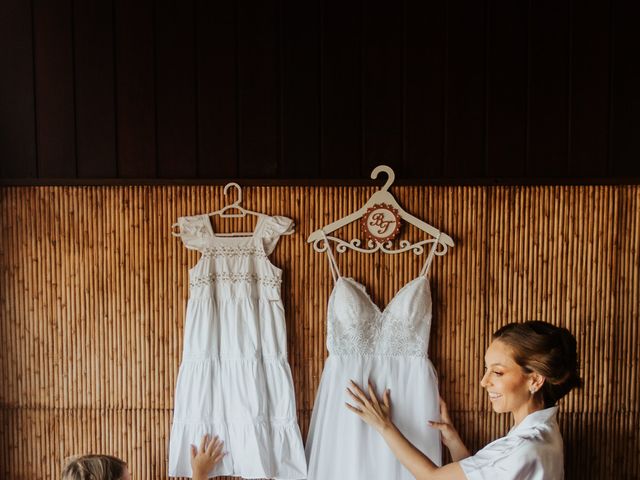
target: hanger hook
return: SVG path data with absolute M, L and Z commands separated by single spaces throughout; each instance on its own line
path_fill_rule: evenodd
M 223 192 L 226 197 L 228 191 L 230 187 L 234 187 L 237 189 L 238 193 L 238 199 L 229 206 L 234 206 L 239 205 L 242 201 L 242 190 L 239 184 L 238 184 L 234 182 L 230 182 L 224 186 Z
M 388 177 L 386 182 L 380 191 L 388 191 L 389 188 L 393 183 L 395 179 L 395 174 L 393 170 L 389 166 L 385 165 L 378 165 L 371 173 L 371 178 L 376 179 L 381 172 L 386 173 Z

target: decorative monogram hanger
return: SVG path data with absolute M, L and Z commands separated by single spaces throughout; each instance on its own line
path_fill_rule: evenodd
M 357 211 L 315 231 L 308 237 L 307 242 L 313 244 L 314 251 L 323 252 L 329 246 L 324 243 L 324 238 L 336 242 L 336 251 L 342 253 L 349 249 L 364 253 L 372 253 L 379 250 L 388 254 L 396 254 L 411 250 L 415 255 L 423 254 L 425 245 L 436 243 L 442 248 L 436 249 L 435 254 L 441 256 L 446 254 L 448 248 L 455 245 L 451 237 L 425 222 L 406 212 L 388 190 L 395 179 L 395 174 L 391 168 L 385 165 L 380 165 L 372 171 L 371 178 L 375 180 L 381 172 L 386 173 L 388 177 L 384 186 L 372 195 L 366 203 Z M 433 237 L 414 243 L 405 240 L 399 241 L 399 248 L 393 248 L 393 240 L 398 234 L 402 225 L 402 221 L 409 223 Z M 361 239 L 353 239 L 348 242 L 329 234 L 357 220 L 360 220 L 361 228 L 366 239 L 366 247 L 361 246 Z

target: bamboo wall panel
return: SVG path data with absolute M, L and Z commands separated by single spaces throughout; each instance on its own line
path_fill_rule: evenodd
M 0 380 L 0 476 L 15 479 L 56 478 L 67 455 L 99 451 L 126 458 L 136 479 L 165 479 L 175 383 L 182 351 L 183 322 L 188 294 L 188 269 L 196 263 L 198 253 L 187 250 L 168 228 L 178 216 L 212 211 L 224 202 L 221 186 L 162 186 L 154 187 L 5 187 L 0 190 Z M 563 399 L 559 418 L 565 441 L 567 478 L 638 478 L 640 474 L 640 331 L 640 186 L 588 187 L 394 187 L 394 193 L 404 208 L 451 235 L 457 244 L 444 257 L 436 257 L 431 272 L 435 311 L 429 350 L 455 423 L 472 450 L 507 432 L 510 418 L 494 414 L 479 384 L 490 334 L 506 322 L 539 319 L 568 327 L 578 338 L 584 388 Z M 300 426 L 305 437 L 326 353 L 325 310 L 333 282 L 325 255 L 314 252 L 305 240 L 311 231 L 360 207 L 375 189 L 370 187 L 253 187 L 244 189 L 245 207 L 296 219 L 296 234 L 282 238 L 270 260 L 284 271 L 282 290 L 287 315 L 288 353 L 296 390 Z M 382 306 L 421 269 L 425 256 L 346 253 L 337 255 L 341 272 L 366 284 L 374 302 Z M 254 220 L 250 219 L 213 220 L 218 230 L 252 230 Z M 424 238 L 411 227 L 404 227 L 402 239 Z M 358 234 L 355 223 L 339 233 L 343 239 Z

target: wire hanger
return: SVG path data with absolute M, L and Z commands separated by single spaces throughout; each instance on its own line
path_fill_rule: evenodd
M 223 218 L 238 218 L 245 217 L 247 214 L 259 216 L 262 215 L 261 213 L 243 208 L 240 204 L 241 204 L 242 200 L 242 190 L 239 184 L 234 182 L 230 182 L 224 186 L 223 193 L 226 197 L 229 188 L 234 187 L 236 188 L 238 193 L 238 197 L 236 201 L 218 210 L 212 212 L 207 215 L 210 216 L 218 215 Z M 239 210 L 239 213 L 224 213 L 231 209 L 235 209 Z
M 260 217 L 265 215 L 262 213 L 247 209 L 241 206 L 242 200 L 242 189 L 238 183 L 230 182 L 225 185 L 223 189 L 223 194 L 227 197 L 228 191 L 232 186 L 238 191 L 238 197 L 236 201 L 221 208 L 207 214 L 209 217 L 217 215 L 223 218 L 242 218 L 248 215 L 252 215 Z M 242 232 L 222 233 L 216 232 L 215 236 L 221 237 L 246 236 L 252 235 L 256 232 Z M 172 235 L 179 237 L 181 233 L 171 231 Z M 294 233 L 293 230 L 283 233 L 283 235 L 290 235 Z M 228 211 L 234 209 L 238 211 L 235 213 L 227 213 Z M 173 223 L 172 229 L 180 225 L 177 223 Z
M 244 217 L 248 214 L 252 215 L 261 216 L 261 213 L 246 209 L 241 206 L 242 198 L 242 190 L 239 184 L 232 182 L 225 185 L 223 191 L 224 195 L 227 196 L 228 191 L 231 187 L 235 187 L 238 193 L 238 197 L 236 201 L 206 215 L 210 216 L 218 215 L 223 218 L 240 218 Z M 241 232 L 234 232 L 232 233 L 215 233 L 215 236 L 247 236 L 253 233 Z M 179 237 L 182 233 L 171 231 L 172 235 Z M 179 223 L 174 223 L 171 229 L 179 227 Z M 227 213 L 228 211 L 234 209 L 239 211 L 235 213 Z
M 258 212 L 247 209 L 241 206 L 242 200 L 242 189 L 238 183 L 230 182 L 224 186 L 223 193 L 226 197 L 231 186 L 236 188 L 238 193 L 238 197 L 236 201 L 208 214 L 209 217 L 217 215 L 223 218 L 242 218 L 248 215 L 252 215 L 260 217 L 263 214 Z M 245 236 L 250 235 L 254 232 L 234 232 L 230 233 L 216 233 L 215 236 Z M 233 213 L 227 213 L 228 211 L 234 209 L 239 212 Z
M 380 173 L 386 173 L 388 177 L 383 187 L 372 195 L 366 203 L 357 211 L 332 223 L 314 231 L 307 239 L 307 243 L 313 243 L 315 251 L 324 251 L 327 247 L 318 245 L 325 237 L 338 243 L 337 250 L 342 253 L 348 248 L 365 253 L 371 253 L 378 250 L 382 250 L 386 253 L 400 253 L 412 249 L 416 255 L 423 252 L 422 244 L 437 242 L 445 247 L 435 255 L 445 255 L 447 247 L 455 245 L 451 237 L 429 224 L 406 212 L 398 203 L 392 194 L 388 191 L 395 179 L 395 173 L 389 166 L 379 165 L 371 172 L 371 178 L 376 179 Z M 400 241 L 400 249 L 389 249 L 390 244 L 377 243 L 370 240 L 368 243 L 370 248 L 360 248 L 360 240 L 356 239 L 346 242 L 338 238 L 327 236 L 331 233 L 361 218 L 374 204 L 387 204 L 395 208 L 402 219 L 435 238 L 411 244 L 407 241 Z

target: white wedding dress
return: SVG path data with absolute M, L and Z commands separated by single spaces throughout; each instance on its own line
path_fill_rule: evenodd
M 227 453 L 209 477 L 225 475 L 247 478 L 267 478 L 293 480 L 306 479 L 306 459 L 297 420 L 293 384 L 288 360 L 284 311 L 280 293 L 282 271 L 267 260 L 280 236 L 292 228 L 292 220 L 283 217 L 259 216 L 253 235 L 241 237 L 226 237 L 215 235 L 208 214 L 179 218 L 180 235 L 186 247 L 201 252 L 201 259 L 189 272 L 190 292 L 185 321 L 183 357 L 176 384 L 174 414 L 169 447 L 169 475 L 191 477 L 190 444 L 199 445 L 203 434 L 218 435 L 224 442 L 224 449 Z
M 328 256 L 335 285 L 328 302 L 327 315 L 327 346 L 329 354 L 325 364 L 314 407 L 306 447 L 309 480 L 414 480 L 413 476 L 399 462 L 378 433 L 345 407 L 345 402 L 354 403 L 345 390 L 352 379 L 363 389 L 371 379 L 380 398 L 385 388 L 390 388 L 393 421 L 408 440 L 431 459 L 437 465 L 441 465 L 441 443 L 439 431 L 428 426 L 427 420 L 439 420 L 439 398 L 436 373 L 427 354 L 431 321 L 431 295 L 427 275 L 437 244 L 437 239 L 430 252 L 420 275 L 406 284 L 381 311 L 371 299 L 362 285 L 351 278 L 341 276 L 325 236 Z

